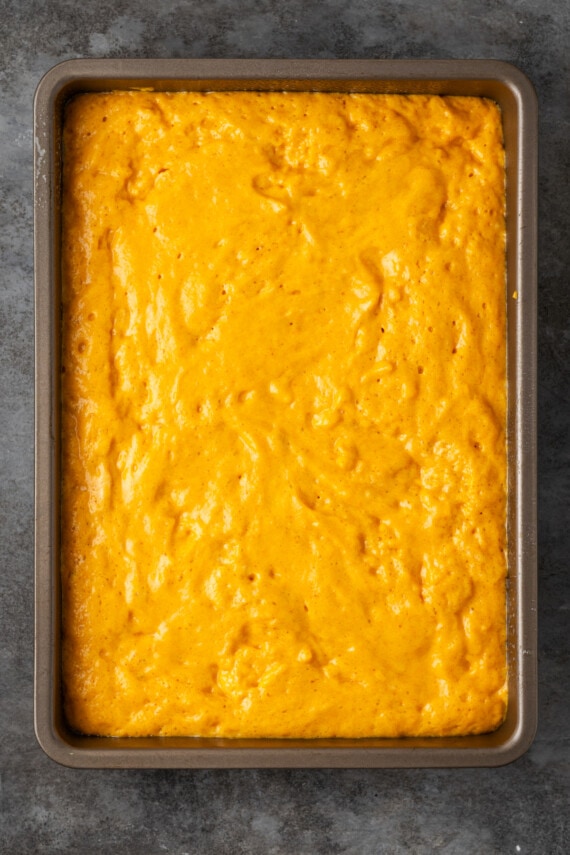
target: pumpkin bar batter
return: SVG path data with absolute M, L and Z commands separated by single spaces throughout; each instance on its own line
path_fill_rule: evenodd
M 67 106 L 64 136 L 63 237 L 63 505 L 62 510 L 63 656 L 66 716 L 73 727 L 86 734 L 254 737 L 345 737 L 470 734 L 492 730 L 503 721 L 506 705 L 505 610 L 506 441 L 504 156 L 500 113 L 494 102 L 480 98 L 308 93 L 183 93 L 115 92 L 77 96 Z

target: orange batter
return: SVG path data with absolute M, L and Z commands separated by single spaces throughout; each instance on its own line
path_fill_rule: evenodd
M 504 717 L 506 702 L 505 623 L 505 364 L 504 159 L 499 109 L 487 99 L 309 93 L 115 93 L 78 96 L 67 107 L 64 140 L 63 267 L 63 658 L 67 717 L 79 732 L 104 735 L 190 735 L 244 737 L 345 737 L 468 734 L 496 729 Z

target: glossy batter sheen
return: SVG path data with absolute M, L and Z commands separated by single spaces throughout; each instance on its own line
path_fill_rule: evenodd
M 66 116 L 63 224 L 63 505 L 62 548 L 65 700 L 68 719 L 81 732 L 105 735 L 168 735 L 338 737 L 469 734 L 497 728 L 505 714 L 505 339 L 504 166 L 500 114 L 495 104 L 485 99 L 293 93 L 119 93 L 82 95 L 71 102 Z

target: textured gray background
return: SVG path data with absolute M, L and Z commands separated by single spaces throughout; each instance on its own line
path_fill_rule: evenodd
M 570 700 L 568 619 L 570 606 L 569 555 L 569 294 L 570 244 L 568 233 L 569 6 L 566 0 L 390 0 L 381 3 L 370 0 L 271 0 L 235 2 L 228 0 L 123 0 L 77 3 L 72 0 L 0 0 L 0 235 L 1 257 L 0 353 L 1 387 L 0 411 L 1 639 L 1 790 L 0 851 L 8 853 L 228 853 L 447 853 L 529 853 L 543 855 L 570 852 Z M 57 61 L 80 56 L 199 57 L 490 57 L 512 61 L 530 76 L 539 94 L 541 123 L 539 318 L 540 438 L 540 728 L 531 752 L 513 765 L 497 770 L 423 771 L 331 771 L 91 772 L 62 769 L 45 757 L 34 740 L 32 715 L 33 557 L 32 96 L 41 75 Z

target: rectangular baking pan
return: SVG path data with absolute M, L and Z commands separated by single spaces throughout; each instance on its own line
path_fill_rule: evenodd
M 536 565 L 536 241 L 537 105 L 533 88 L 526 77 L 510 64 L 484 60 L 111 60 L 70 60 L 51 69 L 39 83 L 35 100 L 35 293 L 36 329 L 35 614 L 35 729 L 40 745 L 51 758 L 64 765 L 87 768 L 422 767 L 497 766 L 516 760 L 533 741 L 537 720 Z M 492 734 L 447 738 L 285 740 L 281 739 L 235 740 L 172 737 L 126 738 L 83 737 L 71 731 L 63 717 L 60 650 L 61 618 L 59 559 L 60 493 L 60 207 L 62 159 L 62 117 L 65 102 L 76 93 L 141 88 L 157 90 L 302 90 L 485 96 L 494 99 L 502 109 L 507 167 L 508 483 L 508 632 L 509 704 L 505 723 Z

